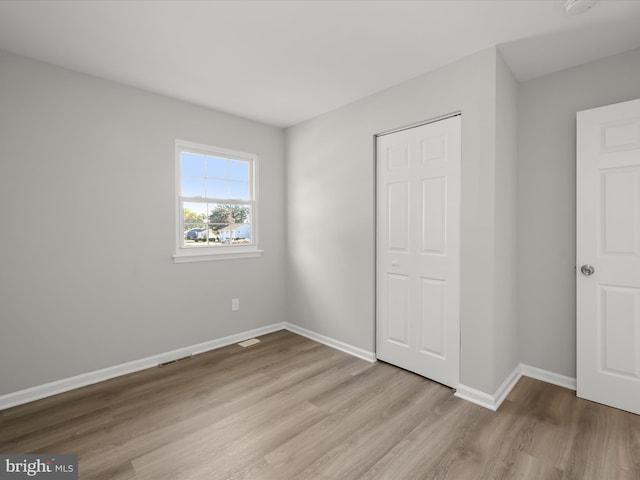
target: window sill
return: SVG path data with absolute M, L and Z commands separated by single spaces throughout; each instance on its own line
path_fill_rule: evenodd
M 248 250 L 216 251 L 198 251 L 180 252 L 173 255 L 174 263 L 187 263 L 209 261 L 260 257 L 264 250 L 254 249 Z

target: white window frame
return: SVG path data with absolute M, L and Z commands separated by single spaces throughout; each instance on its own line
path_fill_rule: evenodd
M 175 142 L 175 215 L 176 227 L 174 263 L 179 263 L 229 259 L 258 257 L 264 252 L 258 248 L 258 159 L 257 155 L 178 139 Z M 249 162 L 251 166 L 250 185 L 253 194 L 250 201 L 251 207 L 251 234 L 253 242 L 247 245 L 209 245 L 189 246 L 184 244 L 184 215 L 182 191 L 181 152 L 188 152 Z M 209 199 L 214 202 L 220 199 Z

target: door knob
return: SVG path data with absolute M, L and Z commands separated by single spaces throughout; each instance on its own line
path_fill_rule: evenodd
M 590 276 L 594 274 L 595 272 L 595 270 L 593 266 L 588 264 L 581 266 L 580 270 L 583 275 L 586 276 Z

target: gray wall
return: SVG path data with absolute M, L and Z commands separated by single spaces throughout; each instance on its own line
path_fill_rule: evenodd
M 510 347 L 496 350 L 493 343 L 507 341 L 495 335 L 494 325 L 496 302 L 502 301 L 495 291 L 496 262 L 504 260 L 495 250 L 495 234 L 512 228 L 510 246 L 515 244 L 515 223 L 512 218 L 496 226 L 495 215 L 503 212 L 495 210 L 496 99 L 497 53 L 495 49 L 488 49 L 433 72 L 298 125 L 287 130 L 287 183 L 288 251 L 287 317 L 290 322 L 369 351 L 374 351 L 375 288 L 374 284 L 375 228 L 374 134 L 462 110 L 462 135 L 461 316 L 461 380 L 465 385 L 490 393 L 494 391 L 496 366 L 512 365 Z M 509 304 L 502 315 L 503 323 L 511 323 L 508 338 L 517 345 L 513 334 L 517 321 Z M 513 160 L 511 142 L 502 158 L 505 164 Z M 503 167 L 505 177 L 514 176 L 510 167 Z M 512 195 L 511 189 L 498 193 L 504 199 Z M 512 106 L 503 108 L 504 114 L 512 115 Z M 516 131 L 507 129 L 503 133 L 508 136 Z M 509 358 L 500 358 L 505 350 Z
M 640 48 L 629 52 L 577 67 L 521 84 L 519 92 L 519 119 L 518 214 L 519 257 L 518 270 L 520 337 L 520 356 L 523 363 L 573 377 L 576 373 L 575 358 L 575 324 L 576 320 L 575 297 L 575 118 L 578 111 L 633 99 L 640 98 Z
M 284 320 L 284 132 L 278 129 L 0 52 L 0 372 L 0 394 L 14 391 L 233 334 Z M 178 138 L 259 154 L 260 240 L 265 252 L 261 258 L 174 265 L 174 140 Z M 241 298 L 241 311 L 230 313 L 230 298 Z

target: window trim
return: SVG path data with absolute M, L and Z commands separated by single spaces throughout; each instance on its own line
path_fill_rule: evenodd
M 175 139 L 175 180 L 174 193 L 175 215 L 175 252 L 173 256 L 174 263 L 187 263 L 204 261 L 259 257 L 264 252 L 259 247 L 258 211 L 259 207 L 258 183 L 258 155 L 179 139 Z M 252 163 L 252 172 L 251 185 L 253 192 L 251 201 L 252 205 L 251 232 L 253 243 L 249 245 L 221 246 L 211 246 L 185 247 L 183 243 L 184 236 L 183 227 L 183 217 L 184 213 L 181 207 L 181 187 L 182 183 L 181 162 L 180 156 L 183 151 L 188 151 L 226 158 L 248 160 Z

